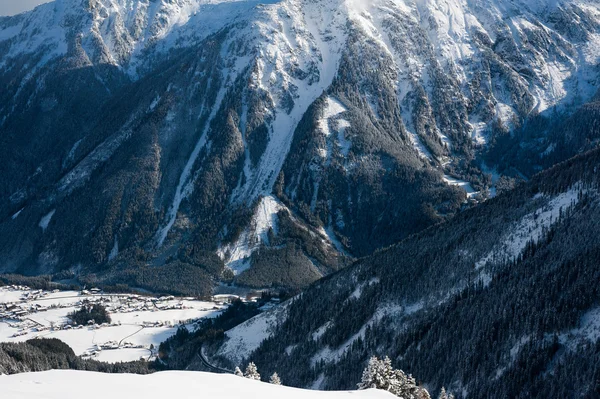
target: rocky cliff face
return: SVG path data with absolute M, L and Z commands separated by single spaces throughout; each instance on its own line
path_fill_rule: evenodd
M 68 271 L 84 278 L 182 292 L 190 285 L 205 293 L 215 280 L 236 278 L 237 283 L 254 286 L 302 286 L 344 265 L 349 257 L 365 255 L 455 214 L 466 201 L 480 201 L 493 194 L 499 176 L 523 177 L 589 144 L 593 132 L 568 141 L 547 126 L 586 109 L 598 86 L 600 47 L 600 8 L 593 1 L 519 2 L 501 0 L 395 1 L 290 0 L 269 3 L 186 0 L 59 0 L 18 16 L 0 20 L 0 96 L 0 226 L 2 270 L 36 274 Z

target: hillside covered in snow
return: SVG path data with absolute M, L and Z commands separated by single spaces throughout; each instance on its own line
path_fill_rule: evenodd
M 395 397 L 391 394 L 381 390 L 373 390 L 345 392 L 325 392 L 304 390 L 271 384 L 230 375 L 195 372 L 161 372 L 143 376 L 131 374 L 108 374 L 89 372 L 56 370 L 34 373 L 26 373 L 0 377 L 3 397 L 25 399 L 75 399 L 84 396 L 90 399 L 137 397 L 151 399 L 162 399 L 168 397 L 198 397 L 230 399 L 250 398 L 273 399 L 287 398 L 292 399 L 341 399 L 350 397 L 354 399 L 390 399 Z

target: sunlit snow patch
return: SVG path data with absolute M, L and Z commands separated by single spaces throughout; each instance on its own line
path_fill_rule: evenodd
M 41 227 L 44 231 L 47 229 L 50 222 L 56 210 L 54 209 L 51 211 L 42 218 L 39 223 L 39 227 Z
M 251 353 L 259 347 L 262 342 L 266 339 L 274 332 L 275 328 L 286 320 L 289 302 L 272 310 L 262 313 L 247 321 L 225 332 L 227 339 L 217 353 L 218 356 L 223 356 L 231 361 L 235 364 L 239 364 L 243 359 L 248 357 Z
M 478 192 L 474 190 L 470 183 L 466 181 L 462 180 L 446 175 L 444 175 L 443 179 L 447 184 L 457 186 L 463 189 L 466 193 L 468 198 L 471 198 L 475 196 Z
M 236 275 L 246 270 L 250 267 L 250 263 L 249 259 L 253 252 L 259 248 L 261 244 L 268 243 L 268 233 L 270 228 L 277 234 L 277 213 L 281 210 L 285 208 L 279 201 L 272 196 L 266 196 L 261 199 L 250 224 L 240 235 L 234 243 L 223 246 L 218 249 L 217 253 L 226 264 Z

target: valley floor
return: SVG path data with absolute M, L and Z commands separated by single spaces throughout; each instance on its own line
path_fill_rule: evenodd
M 156 353 L 152 349 L 174 334 L 182 324 L 193 330 L 195 322 L 204 318 L 218 316 L 226 306 L 221 302 L 198 301 L 192 298 L 157 297 L 128 294 L 107 294 L 72 291 L 50 291 L 34 290 L 27 287 L 6 286 L 0 288 L 0 342 L 20 342 L 35 338 L 57 338 L 68 344 L 74 351 L 76 355 L 111 363 L 153 358 Z M 109 325 L 91 325 L 72 328 L 68 323 L 67 315 L 80 307 L 84 301 L 105 304 L 113 322 Z

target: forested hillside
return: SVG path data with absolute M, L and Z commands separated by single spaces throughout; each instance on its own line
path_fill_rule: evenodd
M 110 373 L 127 373 L 146 374 L 155 371 L 154 364 L 143 361 L 127 362 L 110 364 L 90 359 L 83 359 L 77 356 L 67 344 L 57 339 L 46 339 L 40 338 L 17 343 L 0 342 L 0 375 L 42 371 L 54 369 L 64 369 L 94 371 Z
M 420 377 L 431 392 L 445 385 L 459 397 L 557 397 L 596 397 L 600 392 L 600 301 L 600 223 L 600 150 L 593 150 L 554 167 L 515 189 L 460 215 L 450 222 L 434 226 L 391 247 L 359 261 L 353 266 L 320 281 L 289 304 L 276 332 L 248 357 L 267 373 L 276 370 L 289 384 L 330 389 L 352 388 L 370 355 L 390 355 L 395 366 Z

